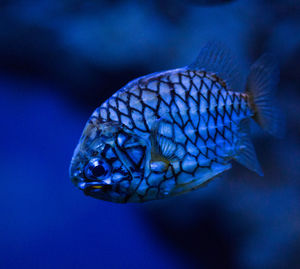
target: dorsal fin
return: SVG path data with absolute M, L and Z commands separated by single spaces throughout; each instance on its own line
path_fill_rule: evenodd
M 188 65 L 188 69 L 195 70 L 202 70 L 214 73 L 218 75 L 221 80 L 225 81 L 227 87 L 233 90 L 238 91 L 242 91 L 243 85 L 237 62 L 231 54 L 230 50 L 223 44 L 219 42 L 208 42 L 201 50 L 199 54 L 195 61 L 192 64 Z

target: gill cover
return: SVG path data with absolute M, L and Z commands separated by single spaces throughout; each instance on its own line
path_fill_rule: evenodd
M 148 142 L 143 138 L 135 134 L 122 124 L 115 122 L 110 122 L 106 123 L 103 123 L 101 127 L 102 131 L 100 136 L 102 141 L 106 144 L 109 144 L 115 151 L 119 159 L 126 168 L 132 175 L 133 177 L 137 175 L 141 177 L 143 174 L 148 153 Z

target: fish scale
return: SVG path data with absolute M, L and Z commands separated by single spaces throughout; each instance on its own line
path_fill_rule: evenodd
M 262 176 L 262 172 L 249 136 L 249 119 L 253 119 L 264 129 L 274 135 L 279 134 L 282 128 L 278 110 L 274 109 L 272 90 L 276 85 L 277 70 L 271 57 L 263 56 L 252 66 L 247 80 L 245 92 L 238 92 L 239 86 L 235 65 L 228 53 L 222 46 L 211 44 L 203 48 L 195 62 L 185 67 L 148 75 L 134 80 L 115 93 L 98 108 L 94 112 L 88 121 L 73 155 L 70 168 L 70 175 L 74 184 L 86 194 L 99 199 L 121 203 L 128 202 L 141 202 L 173 196 L 199 188 L 223 172 L 231 168 L 231 160 L 233 159 Z
M 215 75 L 202 71 L 193 72 L 177 69 L 172 71 L 167 71 L 149 78 L 143 78 L 122 89 L 114 96 L 96 110 L 96 114 L 102 122 L 113 121 L 118 121 L 134 132 L 145 137 L 149 137 L 151 133 L 151 127 L 156 120 L 163 119 L 172 123 L 173 130 L 177 125 L 176 131 L 172 130 L 173 135 L 172 139 L 177 151 L 181 152 L 184 148 L 184 156 L 181 160 L 179 166 L 170 168 L 174 183 L 177 179 L 185 184 L 195 179 L 184 180 L 184 178 L 190 178 L 190 174 L 200 177 L 203 173 L 209 173 L 203 167 L 210 169 L 214 164 L 222 166 L 225 158 L 230 156 L 225 152 L 232 152 L 237 141 L 238 125 L 232 124 L 252 115 L 248 105 L 247 94 L 232 92 L 225 88 L 224 82 Z M 156 176 L 151 173 L 136 191 L 138 195 L 144 196 L 148 187 L 157 185 L 157 181 L 152 179 Z M 162 196 L 166 188 L 161 188 L 156 194 Z M 194 101 L 194 105 L 190 105 L 190 99 Z M 122 100 L 122 106 L 119 102 L 115 100 Z M 171 110 L 176 110 L 176 116 Z M 178 149 L 181 144 L 181 151 Z M 193 123 L 197 121 L 197 126 Z M 152 186 L 149 182 L 154 182 Z M 118 113 L 109 113 L 113 111 Z M 125 121 L 122 116 L 126 117 Z M 188 152 L 193 152 L 193 155 Z

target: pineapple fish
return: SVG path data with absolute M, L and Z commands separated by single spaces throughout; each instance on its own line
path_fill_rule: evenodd
M 230 168 L 233 159 L 259 175 L 263 175 L 253 145 L 249 136 L 249 122 L 252 118 L 268 133 L 277 136 L 282 132 L 280 113 L 274 105 L 274 94 L 277 85 L 279 73 L 276 63 L 270 55 L 264 55 L 251 66 L 245 89 L 240 89 L 236 66 L 228 51 L 220 45 L 208 44 L 201 51 L 195 62 L 185 67 L 151 74 L 136 79 L 130 82 L 114 94 L 95 110 L 86 124 L 79 142 L 74 152 L 70 168 L 70 177 L 75 186 L 86 194 L 95 198 L 118 203 L 151 201 L 177 195 L 197 189 Z

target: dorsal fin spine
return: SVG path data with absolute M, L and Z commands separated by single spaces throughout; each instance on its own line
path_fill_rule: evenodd
M 216 74 L 220 79 L 226 83 L 227 87 L 231 89 L 236 91 L 240 91 L 243 89 L 242 85 L 243 85 L 241 76 L 240 76 L 238 67 L 237 62 L 231 54 L 230 50 L 223 44 L 219 42 L 209 42 L 201 49 L 199 54 L 195 61 L 191 64 L 187 66 L 188 69 L 193 70 L 202 70 L 211 73 Z

